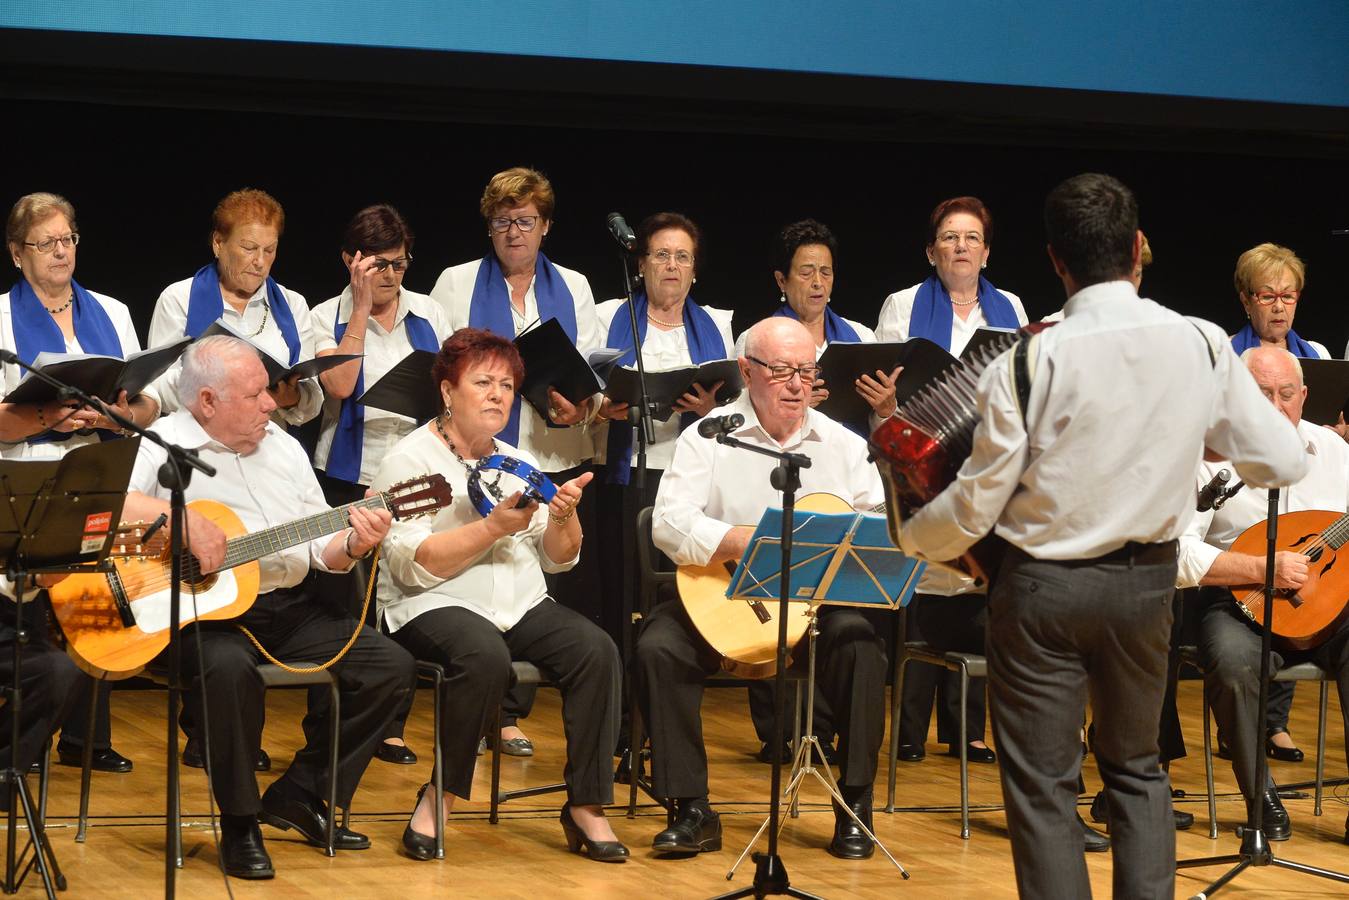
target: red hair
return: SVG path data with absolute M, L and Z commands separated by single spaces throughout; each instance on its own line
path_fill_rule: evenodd
M 236 227 L 254 223 L 274 227 L 279 238 L 284 231 L 285 217 L 281 204 L 269 194 L 259 189 L 245 188 L 226 195 L 217 205 L 212 216 L 213 233 L 226 240 Z
M 993 225 L 991 214 L 981 200 L 972 196 L 963 196 L 944 200 L 935 207 L 931 215 L 928 228 L 927 245 L 930 247 L 936 243 L 938 229 L 943 221 L 953 214 L 966 213 L 979 219 L 982 225 L 985 245 L 990 242 Z
M 458 330 L 445 340 L 436 356 L 432 369 L 432 380 L 438 392 L 442 383 L 446 381 L 456 387 L 465 370 L 471 366 L 486 360 L 504 362 L 510 369 L 518 393 L 524 377 L 524 364 L 516 346 L 513 342 L 487 330 L 466 327 Z

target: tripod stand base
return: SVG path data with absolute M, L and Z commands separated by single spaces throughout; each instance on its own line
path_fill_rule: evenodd
M 1242 829 L 1242 843 L 1239 853 L 1177 861 L 1177 870 L 1212 865 L 1235 864 L 1232 868 L 1202 890 L 1192 896 L 1191 900 L 1207 900 L 1247 868 L 1274 866 L 1349 884 L 1349 875 L 1296 862 L 1278 859 L 1274 854 L 1262 830 L 1248 826 Z
M 750 886 L 718 896 L 712 900 L 732 900 L 732 898 L 753 897 L 760 900 L 770 895 L 790 896 L 810 900 L 825 900 L 822 897 L 791 887 L 788 875 L 780 857 L 774 854 L 756 853 L 752 857 L 756 865 L 755 876 Z

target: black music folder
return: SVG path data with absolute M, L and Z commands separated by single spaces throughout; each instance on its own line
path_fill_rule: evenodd
M 432 370 L 437 354 L 430 351 L 414 349 L 356 399 L 358 403 L 403 415 L 420 423 L 428 421 L 439 414 L 443 406 L 440 392 L 432 380 Z
M 1335 425 L 1341 412 L 1349 415 L 1349 361 L 1342 360 L 1302 359 L 1301 363 L 1307 395 L 1302 414 L 1303 419 L 1321 425 Z
M 645 374 L 648 394 L 653 406 L 653 418 L 666 422 L 673 413 L 673 405 L 697 383 L 708 391 L 719 382 L 723 383 L 716 393 L 716 402 L 719 406 L 732 402 L 743 391 L 743 380 L 736 359 L 723 359 L 661 371 L 647 370 Z M 640 403 L 640 386 L 636 369 L 625 366 L 617 366 L 610 371 L 605 393 L 615 403 L 626 403 L 634 406 Z
M 42 352 L 34 359 L 33 366 L 104 401 L 115 403 L 121 391 L 125 390 L 129 398 L 135 396 L 172 366 L 191 341 L 185 337 L 163 346 L 131 354 L 125 360 L 107 355 Z M 58 399 L 58 389 L 26 372 L 22 381 L 4 400 L 9 403 L 47 403 Z
M 549 421 L 548 389 L 552 387 L 572 404 L 578 404 L 604 388 L 615 362 L 625 351 L 605 348 L 593 351 L 583 356 L 554 317 L 518 335 L 514 341 L 525 365 L 525 374 L 519 393 L 545 420 Z
M 247 343 L 257 351 L 268 373 L 269 387 L 273 387 L 285 380 L 295 377 L 302 379 L 314 378 L 322 373 L 352 360 L 360 358 L 362 354 L 333 354 L 302 361 L 290 366 L 277 359 L 226 324 L 222 320 L 218 320 L 201 333 L 200 338 L 221 334 L 236 338 Z
M 874 377 L 877 370 L 888 373 L 898 366 L 904 367 L 896 384 L 896 400 L 901 403 L 947 369 L 956 364 L 957 359 L 937 344 L 924 338 L 913 338 L 904 342 L 832 342 L 818 360 L 830 396 L 819 404 L 818 410 L 839 422 L 866 424 L 872 409 L 857 392 L 854 383 L 863 373 Z

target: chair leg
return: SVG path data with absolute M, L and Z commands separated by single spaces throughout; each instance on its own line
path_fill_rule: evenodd
M 904 654 L 901 646 L 898 653 L 894 677 L 892 681 L 890 720 L 890 741 L 888 767 L 887 802 L 884 811 L 893 814 L 895 806 L 898 754 L 899 748 L 899 722 L 901 710 L 904 677 L 911 658 Z
M 489 811 L 489 823 L 494 825 L 499 823 L 500 754 L 500 727 L 501 713 L 499 704 L 490 726 L 495 739 L 489 741 L 491 756 L 491 795 Z
M 630 704 L 629 716 L 630 727 L 629 760 L 630 767 L 629 776 L 629 794 L 627 812 L 627 818 L 635 820 L 636 812 L 639 774 L 641 769 L 642 751 L 645 740 L 639 705 L 634 698 Z
M 1322 815 L 1323 780 L 1327 721 L 1328 693 L 1329 682 L 1323 677 L 1320 683 L 1317 748 L 1314 815 L 1318 816 Z
M 81 787 L 76 842 L 81 843 L 85 842 L 87 834 L 89 800 L 91 791 L 91 780 L 93 752 L 93 737 L 95 730 L 97 709 L 103 684 L 101 680 L 95 679 L 92 685 L 82 754 Z
M 326 830 L 326 843 L 325 852 L 328 857 L 335 857 L 335 840 L 337 797 L 337 776 L 339 761 L 339 727 L 341 715 L 340 704 L 340 693 L 337 679 L 333 675 L 330 687 L 330 754 L 329 767 L 330 771 L 328 804 L 329 812 Z
M 960 753 L 961 838 L 968 841 L 970 836 L 969 819 L 968 744 L 967 725 L 967 706 L 970 677 L 966 666 L 962 662 L 959 667 L 960 681 L 960 721 L 959 725 Z
M 49 777 L 51 761 L 51 744 L 50 739 L 40 761 L 39 784 L 39 811 L 38 816 L 45 828 L 47 816 L 47 804 L 49 789 Z
M 433 726 L 434 730 L 433 751 L 433 793 L 435 805 L 435 842 L 437 859 L 444 859 L 444 836 L 443 799 L 444 794 L 443 777 L 443 752 L 441 742 L 441 731 L 443 710 L 442 705 L 442 694 L 444 683 L 442 671 L 438 669 L 433 672 Z
M 1216 820 L 1216 805 L 1212 740 L 1211 729 L 1211 713 L 1206 694 L 1203 699 L 1203 719 L 1204 753 L 1206 783 L 1208 799 L 1209 825 L 1209 839 L 1218 839 L 1218 830 Z

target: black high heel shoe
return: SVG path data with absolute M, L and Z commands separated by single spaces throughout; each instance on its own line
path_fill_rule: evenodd
M 561 809 L 559 820 L 570 851 L 574 853 L 581 853 L 581 847 L 585 847 L 586 854 L 591 860 L 615 863 L 624 862 L 630 855 L 628 848 L 619 841 L 595 841 L 588 837 L 572 817 L 569 801 Z
M 436 843 L 434 835 L 430 836 L 424 835 L 414 830 L 411 825 L 411 816 L 402 837 L 403 848 L 411 858 L 419 860 L 429 860 L 436 857 Z M 416 801 L 414 804 L 413 817 L 425 793 L 431 786 L 430 782 L 422 785 L 418 792 Z
M 1284 747 L 1274 743 L 1273 736 L 1279 733 L 1288 733 L 1282 727 L 1268 731 L 1265 748 L 1267 756 L 1281 762 L 1300 763 L 1304 761 L 1304 754 L 1302 750 L 1296 747 Z

